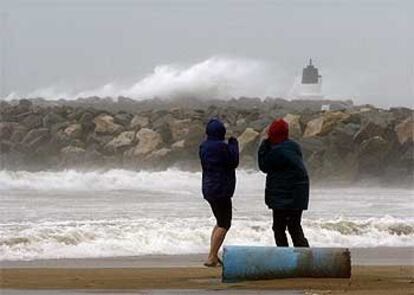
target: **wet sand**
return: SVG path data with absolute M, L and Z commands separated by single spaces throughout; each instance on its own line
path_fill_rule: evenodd
M 192 294 L 196 293 L 207 294 L 213 291 L 220 294 L 256 294 L 260 291 L 280 290 L 274 294 L 397 294 L 414 294 L 414 248 L 376 248 L 372 249 L 355 249 L 351 250 L 353 266 L 351 279 L 323 279 L 301 278 L 243 282 L 227 284 L 221 283 L 221 268 L 205 268 L 200 266 L 204 255 L 164 256 L 155 256 L 120 258 L 47 260 L 26 262 L 1 262 L 0 285 L 2 294 L 39 294 L 35 290 L 49 290 L 50 294 L 70 294 L 62 292 L 69 289 L 76 289 L 78 293 L 71 294 L 85 294 L 81 292 L 115 293 L 138 294 Z M 241 293 L 235 290 L 246 290 Z M 266 292 L 261 294 L 270 294 Z

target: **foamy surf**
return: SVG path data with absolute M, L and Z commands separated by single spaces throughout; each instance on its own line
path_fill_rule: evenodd
M 210 233 L 214 220 L 207 218 L 142 218 L 132 219 L 75 221 L 16 224 L 2 224 L 0 232 L 0 260 L 24 260 L 58 258 L 81 258 L 130 256 L 156 254 L 182 254 L 207 252 Z M 330 247 L 370 247 L 391 246 L 395 247 L 414 246 L 414 220 L 403 220 L 391 217 L 371 218 L 367 220 L 338 218 L 333 220 L 311 219 L 304 219 L 304 230 L 313 246 Z M 265 245 L 269 246 L 274 244 L 271 229 L 271 223 L 269 218 L 262 218 L 258 220 L 247 220 L 236 217 L 225 244 L 252 245 Z
M 0 260 L 30 260 L 35 259 L 101 257 L 159 254 L 182 254 L 206 252 L 208 248 L 209 238 L 214 221 L 208 206 L 201 196 L 201 174 L 171 169 L 158 172 L 118 170 L 83 172 L 72 170 L 53 172 L 0 171 Z M 355 187 L 350 189 L 336 188 L 312 188 L 310 210 L 305 212 L 303 224 L 306 235 L 313 246 L 331 247 L 373 247 L 386 246 L 397 247 L 414 246 L 414 220 L 412 216 L 414 200 L 413 191 L 406 189 L 388 189 Z M 263 195 L 265 176 L 259 172 L 239 170 L 237 174 L 238 182 L 234 199 L 234 219 L 226 244 L 274 245 L 271 227 L 271 213 L 264 204 Z

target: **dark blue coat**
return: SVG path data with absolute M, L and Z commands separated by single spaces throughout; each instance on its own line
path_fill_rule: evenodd
M 228 144 L 224 140 L 226 131 L 224 126 L 219 120 L 213 119 L 207 124 L 206 131 L 207 138 L 200 146 L 199 154 L 202 168 L 202 190 L 204 198 L 208 200 L 216 200 L 222 198 L 230 198 L 233 196 L 236 182 L 235 171 L 239 163 L 239 152 L 238 143 L 235 138 L 230 138 Z
M 287 140 L 272 146 L 268 140 L 264 140 L 259 149 L 258 155 L 259 167 L 261 171 L 267 174 L 266 180 L 265 197 L 265 202 L 268 207 L 274 209 L 298 209 L 305 210 L 308 208 L 309 196 L 309 180 L 306 168 L 304 164 L 300 147 L 297 143 L 291 140 Z

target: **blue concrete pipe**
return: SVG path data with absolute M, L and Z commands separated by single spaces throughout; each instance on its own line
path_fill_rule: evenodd
M 234 282 L 246 280 L 256 280 L 282 278 L 306 277 L 329 278 L 349 278 L 351 275 L 351 261 L 349 249 L 339 248 L 286 248 L 270 247 L 248 246 L 225 246 L 223 253 L 223 265 L 222 282 Z

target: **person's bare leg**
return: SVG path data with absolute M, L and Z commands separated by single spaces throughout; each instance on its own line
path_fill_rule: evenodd
M 225 228 L 221 228 L 216 225 L 213 230 L 212 233 L 211 237 L 210 250 L 207 262 L 205 262 L 209 264 L 214 263 L 218 263 L 218 252 L 225 238 L 227 231 Z

